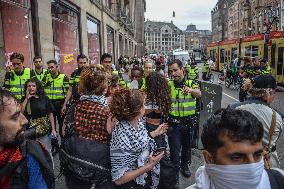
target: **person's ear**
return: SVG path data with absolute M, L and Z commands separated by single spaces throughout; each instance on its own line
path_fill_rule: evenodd
M 206 150 L 203 150 L 202 152 L 204 159 L 204 161 L 208 164 L 214 164 L 214 158 L 212 154 Z

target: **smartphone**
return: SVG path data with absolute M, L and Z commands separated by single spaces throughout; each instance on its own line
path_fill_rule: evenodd
M 157 156 L 158 155 L 164 151 L 166 151 L 166 147 L 160 147 L 156 149 L 155 148 L 153 155 L 153 156 Z

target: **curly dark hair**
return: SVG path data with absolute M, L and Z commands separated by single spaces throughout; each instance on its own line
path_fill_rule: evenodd
M 42 84 L 36 77 L 33 77 L 29 79 L 25 82 L 24 89 L 24 98 L 26 98 L 26 96 L 27 86 L 29 82 L 37 84 L 36 85 L 36 91 L 37 89 L 36 94 L 37 96 L 38 94 L 39 98 L 41 98 L 45 96 L 44 88 Z
M 171 104 L 170 91 L 169 86 L 167 81 L 160 73 L 156 72 L 152 72 L 146 77 L 145 81 L 146 91 L 146 103 L 149 102 L 150 102 L 156 105 L 160 108 L 162 115 L 165 120 L 167 120 Z
M 145 98 L 144 93 L 137 89 L 130 89 L 124 88 L 115 92 L 113 96 L 111 105 L 110 106 L 110 110 L 113 115 L 117 120 L 122 121 L 130 121 L 132 120 L 140 114 L 141 110 L 144 105 L 144 100 Z
M 14 53 L 10 56 L 10 61 L 14 60 L 12 59 L 18 59 L 22 61 L 20 62 L 24 62 L 24 55 L 20 53 L 16 52 Z
M 15 100 L 16 101 L 17 101 L 15 95 L 6 89 L 2 89 L 0 86 L 0 113 L 2 113 L 4 111 L 5 107 L 9 105 L 7 102 L 7 99 L 10 99 L 11 98 Z M 6 101 L 4 98 L 7 98 Z
M 80 80 L 78 90 L 79 93 L 83 95 L 93 95 L 91 94 L 99 95 L 103 95 L 103 93 L 107 90 L 108 86 L 108 82 L 110 77 L 108 73 L 106 72 L 105 71 L 101 65 L 98 65 L 94 68 L 90 66 L 85 68 L 84 68 L 80 76 Z

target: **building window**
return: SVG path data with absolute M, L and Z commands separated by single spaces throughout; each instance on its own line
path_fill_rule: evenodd
M 107 50 L 106 52 L 110 54 L 114 57 L 114 32 L 113 28 L 112 28 L 109 26 L 107 26 Z
M 55 60 L 59 62 L 60 67 L 60 71 L 69 76 L 73 72 L 75 67 L 77 67 L 76 57 L 79 52 L 79 12 L 77 8 L 69 4 L 57 1 L 53 1 L 51 9 L 52 15 L 52 20 L 54 41 L 54 48 Z
M 13 2 L 7 1 L 4 2 L 0 1 L 0 11 L 2 26 L 2 31 L 0 31 L 0 35 L 3 40 L 4 44 L 4 54 L 0 54 L 0 56 L 6 56 L 6 63 L 1 66 L 11 66 L 11 63 L 9 59 L 10 55 L 14 52 L 19 52 L 23 54 L 25 59 L 24 66 L 31 67 L 31 58 L 33 49 L 32 48 L 32 32 L 30 26 L 31 26 L 30 19 L 30 0 L 14 0 Z
M 87 27 L 88 45 L 88 53 L 91 64 L 96 64 L 100 63 L 100 47 L 101 49 L 100 42 L 100 26 L 98 21 L 88 16 L 87 21 Z

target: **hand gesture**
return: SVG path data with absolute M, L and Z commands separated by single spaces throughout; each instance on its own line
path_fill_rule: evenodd
M 36 96 L 34 94 L 30 94 L 30 93 L 27 89 L 26 92 L 26 98 L 28 101 L 31 97 Z
M 155 136 L 154 137 L 161 135 L 167 132 L 168 128 L 168 123 L 164 123 L 160 125 L 159 126 L 154 132 L 155 134 L 154 133 Z
M 184 95 L 187 95 L 192 92 L 193 89 L 192 88 L 185 86 L 187 87 L 184 87 L 182 91 Z
M 154 157 L 153 152 L 151 152 L 148 158 L 148 164 L 152 167 L 154 167 L 158 162 L 159 164 L 159 162 L 164 155 L 164 151 L 161 152 L 161 153 L 155 156 Z

